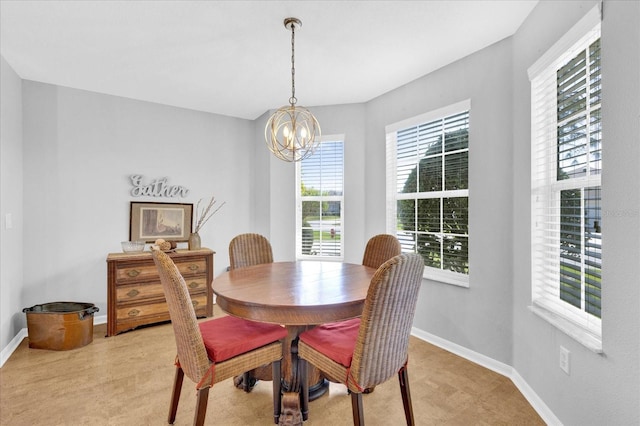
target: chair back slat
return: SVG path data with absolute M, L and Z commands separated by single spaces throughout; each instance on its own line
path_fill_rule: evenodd
M 152 250 L 153 259 L 157 267 L 167 303 L 172 324 L 177 348 L 178 360 L 185 374 L 193 381 L 198 383 L 207 372 L 211 366 L 199 327 L 194 307 L 191 300 L 187 286 L 181 274 L 171 258 L 161 250 Z
M 351 368 L 351 378 L 360 386 L 368 388 L 382 383 L 397 374 L 407 360 L 409 340 L 424 268 L 423 259 L 418 253 L 398 255 L 384 263 L 372 278 L 365 302 Z
M 363 257 L 362 264 L 373 268 L 378 268 L 385 262 L 395 256 L 401 254 L 401 244 L 395 236 L 388 234 L 380 234 L 372 237 L 367 243 Z
M 267 238 L 259 234 L 251 233 L 247 233 L 238 235 L 232 239 L 229 245 L 229 249 L 230 269 L 235 269 L 237 268 L 273 262 L 272 248 Z

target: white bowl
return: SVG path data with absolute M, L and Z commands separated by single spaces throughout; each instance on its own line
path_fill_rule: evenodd
M 125 241 L 121 242 L 122 250 L 126 253 L 134 253 L 141 252 L 144 250 L 145 246 L 145 241 L 143 240 L 138 240 L 136 241 Z

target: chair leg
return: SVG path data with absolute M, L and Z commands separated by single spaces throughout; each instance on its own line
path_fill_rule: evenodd
M 170 409 L 168 419 L 168 424 L 174 424 L 175 420 L 182 387 L 184 375 L 184 372 L 181 367 L 176 367 L 176 370 L 174 380 L 174 385 L 170 405 Z
M 308 373 L 308 365 L 307 361 L 301 358 L 298 358 L 298 368 L 300 376 L 299 380 L 300 386 L 300 405 L 303 422 L 304 421 L 308 420 L 309 408 L 309 396 Z
M 400 388 L 402 396 L 405 414 L 406 420 L 408 426 L 414 426 L 415 423 L 414 420 L 409 384 L 407 370 L 405 365 L 398 373 L 399 380 L 400 384 Z
M 204 421 L 205 419 L 208 400 L 209 387 L 205 387 L 198 390 L 197 395 L 196 411 L 194 421 L 194 426 L 200 426 L 204 425 Z
M 272 361 L 273 387 L 273 392 L 274 414 L 274 423 L 278 425 L 281 412 L 282 395 L 281 390 L 281 361 Z
M 363 408 L 362 393 L 358 393 L 352 392 L 351 395 L 352 408 L 353 418 L 353 422 L 354 426 L 364 426 L 364 419 Z

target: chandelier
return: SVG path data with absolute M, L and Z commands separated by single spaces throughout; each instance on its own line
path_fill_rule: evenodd
M 301 27 L 302 23 L 299 19 L 290 17 L 284 20 L 284 27 L 291 30 L 291 86 L 292 94 L 289 100 L 289 104 L 278 109 L 269 119 L 265 128 L 265 137 L 268 148 L 275 156 L 284 161 L 293 162 L 299 161 L 310 156 L 320 142 L 321 132 L 319 122 L 308 109 L 296 105 L 297 100 L 295 96 L 295 29 Z

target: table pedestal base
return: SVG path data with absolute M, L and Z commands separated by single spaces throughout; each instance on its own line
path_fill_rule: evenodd
M 300 426 L 305 419 L 306 421 L 309 413 L 301 413 L 300 400 L 300 396 L 299 392 L 291 392 L 283 391 L 282 404 L 282 413 L 279 420 L 279 425 L 284 426 L 282 425 Z M 329 382 L 325 379 L 321 378 L 319 382 L 316 383 L 309 388 L 309 401 L 313 401 L 326 393 L 329 388 Z
M 323 395 L 328 391 L 329 387 L 329 381 L 321 377 L 320 381 L 313 385 L 309 389 L 309 401 L 313 401 Z
M 298 358 L 298 334 L 311 327 L 305 326 L 287 326 L 288 332 L 288 336 L 284 343 L 284 350 L 290 354 L 290 358 L 283 358 L 283 374 L 282 389 L 283 393 L 282 402 L 282 409 L 279 421 L 279 425 L 288 425 L 300 426 L 305 419 L 306 421 L 309 413 L 302 413 L 300 401 L 301 397 L 300 393 L 301 389 L 300 382 L 302 375 L 299 367 L 300 365 Z M 329 387 L 329 382 L 322 377 L 319 370 L 309 364 L 307 367 L 307 378 L 309 389 L 309 401 L 313 401 L 326 393 Z
M 279 419 L 279 426 L 301 426 L 303 422 L 303 417 L 300 408 L 300 396 L 298 392 L 284 392 L 282 399 L 282 412 Z

